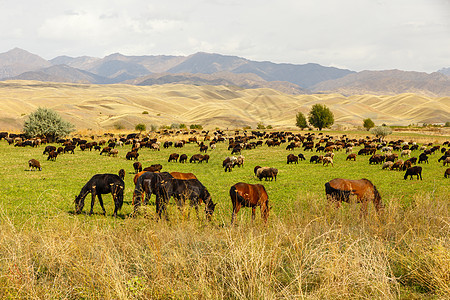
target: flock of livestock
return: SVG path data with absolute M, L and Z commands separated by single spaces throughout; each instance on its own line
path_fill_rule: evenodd
M 244 165 L 245 157 L 240 153 L 245 149 L 253 149 L 257 147 L 279 147 L 285 144 L 287 152 L 297 148 L 312 152 L 309 163 L 334 166 L 334 156 L 337 151 L 345 151 L 347 155 L 346 160 L 356 160 L 357 156 L 368 155 L 369 164 L 380 164 L 382 169 L 405 171 L 404 179 L 416 177 L 422 181 L 422 168 L 419 164 L 426 164 L 433 153 L 440 153 L 439 161 L 445 166 L 450 166 L 450 150 L 444 148 L 450 146 L 448 140 L 441 145 L 428 144 L 419 146 L 415 143 L 401 140 L 385 142 L 367 137 L 363 139 L 351 139 L 344 135 L 338 138 L 320 134 L 296 134 L 289 132 L 244 132 L 241 136 L 237 130 L 234 136 L 228 135 L 218 130 L 211 135 L 207 131 L 175 132 L 169 131 L 159 132 L 161 140 L 166 140 L 161 144 L 158 138 L 142 137 L 138 134 L 131 134 L 117 138 L 112 135 L 105 134 L 105 138 L 98 142 L 77 138 L 55 140 L 59 146 L 47 145 L 48 141 L 43 138 L 28 139 L 22 135 L 10 134 L 6 132 L 0 132 L 0 140 L 4 138 L 11 145 L 20 147 L 45 145 L 43 154 L 47 155 L 47 160 L 56 160 L 59 155 L 76 151 L 98 150 L 101 155 L 118 156 L 117 148 L 126 145 L 132 146 L 125 156 L 126 160 L 134 160 L 133 167 L 135 171 L 133 201 L 134 210 L 133 215 L 137 214 L 140 206 L 148 204 L 151 195 L 155 195 L 156 213 L 167 218 L 166 205 L 172 197 L 180 209 L 188 202 L 198 212 L 199 204 L 204 203 L 206 218 L 210 220 L 216 205 L 206 187 L 191 173 L 161 172 L 162 165 L 157 164 L 144 168 L 138 160 L 140 148 L 148 148 L 158 152 L 162 148 L 182 148 L 187 143 L 197 143 L 200 153 L 190 157 L 189 163 L 208 163 L 210 156 L 206 153 L 215 149 L 218 142 L 227 143 L 231 156 L 225 158 L 222 165 L 225 172 L 231 172 L 234 167 Z M 98 174 L 93 176 L 82 188 L 75 200 L 75 212 L 80 213 L 84 206 L 84 199 L 90 192 L 92 196 L 90 214 L 92 214 L 96 196 L 105 215 L 106 213 L 101 195 L 111 193 L 115 204 L 114 217 L 122 207 L 125 184 L 123 179 L 125 174 L 123 169 L 117 174 Z M 380 196 L 375 186 L 368 179 L 352 180 L 337 178 L 325 183 L 325 191 L 328 199 L 339 206 L 342 201 L 349 202 L 351 197 L 356 197 L 357 201 L 362 203 L 362 212 L 366 209 L 368 202 L 373 202 L 377 210 L 384 208 Z M 230 196 L 233 206 L 232 223 L 241 207 L 251 207 L 254 220 L 256 207 L 260 205 L 262 218 L 266 221 L 270 210 L 268 196 L 264 186 L 260 184 L 251 184 L 240 182 L 230 187 Z M 254 170 L 255 176 L 261 180 L 276 180 L 278 172 L 277 168 L 256 166 Z M 185 154 L 171 153 L 167 162 L 187 162 L 189 157 Z M 287 164 L 296 163 L 300 160 L 306 160 L 303 154 L 287 154 Z M 28 161 L 29 170 L 42 170 L 40 162 L 34 158 Z M 189 134 L 190 138 L 174 141 L 169 140 L 175 136 L 182 136 Z M 450 177 L 450 167 L 444 171 L 444 178 Z M 357 153 L 352 152 L 355 147 L 362 147 Z M 416 151 L 421 153 L 416 157 L 411 156 Z

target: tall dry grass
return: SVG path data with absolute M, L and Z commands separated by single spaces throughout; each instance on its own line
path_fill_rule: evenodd
M 366 219 L 360 219 L 358 204 L 345 205 L 339 210 L 330 209 L 323 200 L 310 197 L 300 200 L 290 208 L 291 212 L 282 217 L 270 216 L 268 225 L 263 225 L 258 217 L 254 225 L 240 214 L 237 226 L 229 227 L 229 220 L 214 220 L 213 224 L 205 224 L 195 220 L 156 221 L 153 216 L 109 222 L 105 219 L 61 214 L 44 220 L 31 218 L 26 222 L 17 224 L 7 211 L 1 210 L 0 221 L 0 298 L 76 299 L 80 298 L 99 299 L 189 299 L 272 299 L 276 298 L 333 299 L 351 299 L 448 298 L 450 294 L 450 277 L 449 198 L 437 198 L 429 193 L 416 196 L 411 207 L 402 207 L 395 198 L 388 203 L 383 214 L 378 217 L 372 209 Z

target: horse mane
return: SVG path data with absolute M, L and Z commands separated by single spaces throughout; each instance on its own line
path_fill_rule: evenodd
M 349 200 L 350 195 L 352 191 L 350 190 L 346 191 L 346 190 L 337 189 L 331 186 L 329 182 L 328 181 L 325 185 L 325 187 L 326 195 L 330 195 L 330 196 L 338 201 L 343 201 L 348 202 Z

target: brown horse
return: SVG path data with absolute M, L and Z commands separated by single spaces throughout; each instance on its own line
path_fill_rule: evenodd
M 174 172 L 170 172 L 170 176 L 171 175 L 176 179 L 188 180 L 191 179 L 197 179 L 197 177 L 192 173 L 188 173 Z
M 270 209 L 269 206 L 269 202 L 267 193 L 263 185 L 259 184 L 249 184 L 240 182 L 233 185 L 230 189 L 230 195 L 233 207 L 231 222 L 232 225 L 236 216 L 241 207 L 252 207 L 252 222 L 255 218 L 255 212 L 256 206 L 260 206 L 261 210 L 261 217 L 266 223 L 268 218 Z
M 340 178 L 337 178 L 330 181 L 325 184 L 325 189 L 328 201 L 335 202 L 336 207 L 339 208 L 342 201 L 350 202 L 350 196 L 356 196 L 357 202 L 362 203 L 361 209 L 361 213 L 365 215 L 367 214 L 367 205 L 369 201 L 373 201 L 376 211 L 378 212 L 385 207 L 384 206 L 381 200 L 381 196 L 375 186 L 367 179 L 353 180 L 344 179 Z

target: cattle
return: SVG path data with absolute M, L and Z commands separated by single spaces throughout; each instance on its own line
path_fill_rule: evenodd
M 28 161 L 29 169 L 30 167 L 29 171 L 36 170 L 37 170 L 41 171 L 42 169 L 39 161 L 35 159 L 31 159 Z
M 404 177 L 405 181 L 409 175 L 411 180 L 412 180 L 414 175 L 418 176 L 417 177 L 417 181 L 420 177 L 420 180 L 422 180 L 422 174 L 421 176 L 422 171 L 422 167 L 418 166 L 414 166 L 407 169 L 405 174 Z
M 93 215 L 93 209 L 96 195 L 103 211 L 103 215 L 105 215 L 106 211 L 103 205 L 103 200 L 101 196 L 103 194 L 111 193 L 115 206 L 113 216 L 116 217 L 118 212 L 121 208 L 123 204 L 123 194 L 125 187 L 125 183 L 118 175 L 114 174 L 96 174 L 83 186 L 79 194 L 75 199 L 75 210 L 76 214 L 80 214 L 84 206 L 84 200 L 87 194 L 91 193 L 92 197 L 91 203 L 91 207 L 89 215 Z
M 133 165 L 133 167 L 135 171 L 135 173 L 141 172 L 142 170 L 142 164 L 139 162 L 134 162 Z
M 257 174 L 256 175 L 259 180 L 260 178 L 260 182 L 263 178 L 265 178 L 266 182 L 269 178 L 271 182 L 272 181 L 277 179 L 278 169 L 269 167 L 262 167 L 257 170 Z
M 241 207 L 252 207 L 252 223 L 255 218 L 255 210 L 257 206 L 260 206 L 261 212 L 261 216 L 264 222 L 267 222 L 270 210 L 269 203 L 269 199 L 266 191 L 263 185 L 259 184 L 249 184 L 241 182 L 234 184 L 230 189 L 230 196 L 232 203 L 233 208 L 231 220 L 231 224 L 233 224 L 237 214 Z
M 293 154 L 289 154 L 287 157 L 287 164 L 291 163 L 295 163 L 298 164 L 298 158 L 297 156 Z
M 179 154 L 175 153 L 171 153 L 173 154 L 170 154 L 168 161 L 169 162 L 173 161 L 177 162 L 179 157 Z

